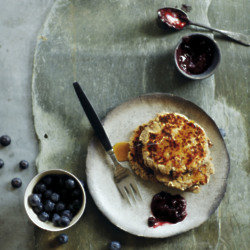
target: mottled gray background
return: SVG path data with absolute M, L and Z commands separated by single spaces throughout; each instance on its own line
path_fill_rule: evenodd
M 99 54 L 95 51 L 101 44 L 104 50 L 109 48 L 109 40 L 112 36 L 105 36 L 105 30 L 94 26 L 101 38 L 105 37 L 103 44 L 92 34 L 84 33 L 76 34 L 74 28 L 79 29 L 84 17 L 95 18 L 99 10 L 106 21 L 112 20 L 108 15 L 110 6 L 120 4 L 122 8 L 130 7 L 130 3 L 142 5 L 148 1 L 110 0 L 91 16 L 89 10 L 95 8 L 96 0 L 87 8 L 83 8 L 89 1 L 72 1 L 73 5 L 66 1 L 58 1 L 66 4 L 58 5 L 48 17 L 45 29 L 40 29 L 54 1 L 37 0 L 4 1 L 0 0 L 0 57 L 1 63 L 0 74 L 1 78 L 0 89 L 0 134 L 10 134 L 13 141 L 10 147 L 0 149 L 0 158 L 4 159 L 6 164 L 0 173 L 0 249 L 48 249 L 50 240 L 55 234 L 35 230 L 28 220 L 23 210 L 22 197 L 25 187 L 36 171 L 35 162 L 38 152 L 38 142 L 35 135 L 31 110 L 31 85 L 33 58 L 36 43 L 38 39 L 38 62 L 42 62 L 43 55 L 47 56 L 48 61 L 53 67 L 53 59 L 47 51 L 56 52 L 55 45 L 62 49 L 73 40 L 73 46 L 57 57 L 61 64 L 61 72 L 69 82 L 77 79 L 84 84 L 91 100 L 95 102 L 95 107 L 100 115 L 104 116 L 109 109 L 132 96 L 154 91 L 171 92 L 181 95 L 198 104 L 212 116 L 220 127 L 224 128 L 227 134 L 225 139 L 231 158 L 231 169 L 227 193 L 220 207 L 210 220 L 197 229 L 169 239 L 156 240 L 142 239 L 135 237 L 116 229 L 97 209 L 89 196 L 86 214 L 77 225 L 68 231 L 71 240 L 63 249 L 105 249 L 110 240 L 117 239 L 121 241 L 125 249 L 188 249 L 192 248 L 203 249 L 247 249 L 249 245 L 249 165 L 248 161 L 249 109 L 249 48 L 216 38 L 222 51 L 222 62 L 215 76 L 205 81 L 205 84 L 185 80 L 176 75 L 176 84 L 172 75 L 169 84 L 164 84 L 167 76 L 164 65 L 169 63 L 168 54 L 161 55 L 152 53 L 150 57 L 146 57 L 147 48 L 152 51 L 155 47 L 152 43 L 147 47 L 146 41 L 155 39 L 158 45 L 167 45 L 167 41 L 157 29 L 152 32 L 152 23 L 145 23 L 136 37 L 137 45 L 141 44 L 142 57 L 133 57 L 138 51 L 129 52 L 130 47 L 136 48 L 130 39 L 134 34 L 127 25 L 123 26 L 116 40 L 116 44 L 110 49 L 123 48 L 129 53 L 127 59 L 123 62 L 129 72 L 144 72 L 136 82 L 133 91 L 127 89 L 130 85 L 123 84 L 122 92 L 116 92 L 113 87 L 120 82 L 132 84 L 128 79 L 133 76 L 121 71 L 121 75 L 114 71 L 102 79 L 97 73 L 96 78 L 90 68 L 79 67 L 85 57 L 87 63 L 92 63 L 97 70 L 108 70 L 105 66 L 105 54 L 101 49 Z M 197 9 L 189 14 L 195 21 L 204 20 L 217 27 L 250 34 L 249 19 L 250 6 L 247 0 L 234 0 L 210 1 L 203 1 L 204 5 L 209 4 L 208 9 L 201 5 L 199 10 L 207 16 L 195 16 Z M 65 103 L 70 104 L 68 99 L 58 101 L 53 109 L 54 104 L 50 97 L 39 96 L 39 88 L 44 92 L 43 81 L 49 86 L 55 82 L 53 72 L 59 71 L 58 67 L 45 71 L 47 64 L 36 64 L 37 88 L 35 88 L 40 105 L 52 113 L 58 111 L 65 115 L 70 109 L 64 109 Z M 76 153 L 86 155 L 86 146 L 83 142 L 87 141 L 89 136 L 88 131 L 89 127 L 86 120 L 80 120 L 81 126 L 75 134 L 82 131 L 82 147 L 76 147 Z M 18 190 L 11 190 L 10 182 L 13 177 L 22 177 L 23 187 Z M 31 164 L 29 170 L 19 171 L 17 164 L 22 159 L 27 159 Z M 60 43 L 60 36 L 53 40 L 47 39 L 56 36 L 56 31 L 60 35 L 70 34 L 66 43 Z M 90 84 L 95 84 L 102 102 L 98 102 Z M 41 140 L 44 127 L 42 123 L 36 128 Z M 63 65 L 72 65 L 71 75 L 67 75 Z M 190 0 L 185 2 L 197 7 L 200 2 Z M 101 87 L 102 80 L 109 85 L 110 91 Z M 58 87 L 63 86 L 65 79 L 58 79 Z M 76 232 L 75 228 L 81 228 L 85 233 Z M 106 62 L 112 65 L 112 55 Z M 131 57 L 135 59 L 136 64 L 130 64 Z M 80 111 L 75 105 L 75 110 L 80 118 Z M 44 116 L 43 112 L 37 112 L 37 117 Z M 145 15 L 152 12 L 142 8 Z M 49 166 L 40 164 L 40 170 Z M 46 117 L 52 124 L 57 121 Z M 53 22 L 58 20 L 67 25 L 62 27 L 60 22 Z M 93 63 L 100 58 L 100 65 Z M 162 1 L 162 7 L 170 1 Z M 38 162 L 42 163 L 45 158 L 41 157 Z M 94 81 L 85 83 L 87 78 Z M 71 95 L 70 88 L 65 92 Z M 44 46 L 46 54 L 40 49 Z M 116 98 L 111 101 L 109 95 Z M 62 125 L 68 125 L 69 119 Z M 84 41 L 89 51 L 84 48 Z M 156 5 L 159 1 L 151 1 Z M 43 106 L 44 100 L 49 101 Z M 77 172 L 76 168 L 77 160 L 74 167 Z

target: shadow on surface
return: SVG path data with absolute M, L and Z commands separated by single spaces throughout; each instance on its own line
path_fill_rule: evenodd
M 157 21 L 157 19 L 151 19 L 146 22 L 140 27 L 140 31 L 141 31 L 146 35 L 153 37 L 163 37 L 172 34 L 177 32 L 174 30 L 168 29 L 164 29 L 160 27 Z

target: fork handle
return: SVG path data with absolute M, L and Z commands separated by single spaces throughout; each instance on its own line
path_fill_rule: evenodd
M 96 134 L 103 146 L 106 151 L 108 151 L 112 150 L 112 146 L 105 131 L 103 126 L 96 113 L 92 106 L 81 87 L 80 87 L 79 83 L 75 82 L 73 84 L 75 91 L 82 106 L 88 118 L 90 123 Z

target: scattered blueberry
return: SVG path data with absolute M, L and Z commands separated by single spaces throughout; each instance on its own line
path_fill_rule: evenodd
M 4 135 L 0 137 L 0 144 L 3 146 L 7 146 L 11 143 L 11 139 L 8 135 Z
M 70 223 L 70 219 L 66 216 L 62 216 L 58 222 L 60 226 L 65 227 L 69 225 Z
M 219 128 L 220 133 L 223 138 L 226 136 L 226 133 L 224 129 L 223 128 Z
M 46 187 L 45 184 L 41 183 L 37 183 L 39 184 L 36 184 L 35 189 L 34 187 L 35 192 L 40 193 L 44 193 L 46 191 Z
M 29 166 L 29 162 L 25 160 L 21 160 L 23 161 L 20 161 L 19 165 L 20 169 L 24 169 L 23 170 L 28 168 Z
M 64 234 L 60 234 L 57 238 L 57 240 L 60 244 L 64 244 L 68 242 L 68 235 Z
M 33 211 L 37 214 L 41 213 L 43 210 L 43 205 L 44 204 L 40 203 L 35 207 L 33 207 Z
M 60 219 L 61 218 L 59 214 L 55 213 L 54 213 L 52 217 L 52 221 L 55 226 L 56 226 L 60 225 L 58 223 Z
M 71 210 L 65 210 L 60 214 L 63 216 L 64 216 L 68 217 L 70 221 L 71 221 L 73 217 L 71 212 L 69 211 Z
M 56 205 L 56 211 L 59 212 L 63 211 L 65 208 L 65 204 L 61 202 L 58 202 Z
M 44 208 L 46 212 L 52 212 L 53 211 L 55 207 L 55 203 L 51 202 L 53 201 L 47 200 L 46 201 L 44 205 Z
M 1 158 L 0 160 L 0 167 L 1 169 L 4 165 L 4 162 Z
M 117 250 L 121 249 L 121 246 L 120 242 L 116 241 L 112 241 L 111 243 L 110 241 L 109 248 L 111 250 Z
M 22 185 L 22 180 L 19 178 L 13 178 L 11 182 L 12 186 L 15 188 L 20 188 Z
M 28 197 L 28 202 L 30 206 L 34 207 L 38 206 L 41 202 L 41 200 L 37 194 L 33 194 Z
M 43 212 L 38 216 L 40 220 L 44 222 L 48 220 L 49 218 L 49 214 L 45 212 Z
M 75 181 L 74 180 L 69 178 L 69 179 L 66 180 L 65 183 L 66 188 L 71 190 L 75 188 Z
M 52 201 L 56 203 L 59 201 L 60 197 L 60 195 L 56 193 L 52 193 L 51 198 Z
M 52 181 L 52 177 L 51 176 L 47 176 L 43 179 L 43 183 L 47 186 L 51 185 Z
M 47 190 L 44 192 L 44 196 L 46 199 L 50 199 L 54 202 L 51 198 L 53 192 L 51 191 L 53 190 Z

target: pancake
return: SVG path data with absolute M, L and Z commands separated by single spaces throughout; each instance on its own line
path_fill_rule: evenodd
M 177 175 L 174 177 L 169 176 L 155 173 L 155 176 L 157 180 L 166 186 L 178 189 L 182 191 L 189 190 L 187 191 L 199 192 L 200 188 L 200 185 L 204 185 L 208 183 L 210 175 L 214 173 L 213 166 L 214 165 L 205 165 L 203 166 L 202 166 L 198 169 L 194 171 L 181 174 Z
M 156 181 L 156 179 L 154 175 L 154 171 L 145 165 L 142 156 L 142 142 L 139 140 L 141 133 L 143 130 L 147 125 L 145 124 L 140 126 L 135 130 L 134 131 L 132 137 L 131 136 L 129 145 L 130 149 L 128 155 L 128 159 L 130 163 L 131 167 L 137 175 L 141 177 L 142 179 L 147 180 Z
M 214 173 L 214 170 L 210 153 L 209 147 L 211 143 L 204 130 L 200 125 L 195 122 L 190 120 L 184 115 L 173 113 L 163 113 L 157 115 L 155 119 L 149 121 L 148 123 L 138 127 L 134 132 L 130 141 L 130 146 L 129 159 L 131 166 L 135 173 L 145 180 L 149 180 L 158 181 L 169 187 L 176 188 L 183 191 L 188 189 L 189 190 L 195 191 L 199 190 L 199 186 L 208 183 L 210 175 Z

